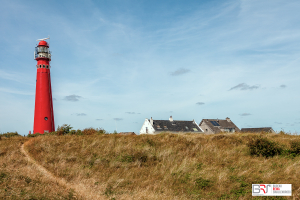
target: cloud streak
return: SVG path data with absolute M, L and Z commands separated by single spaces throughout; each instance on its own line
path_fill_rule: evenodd
M 240 114 L 240 116 L 248 116 L 252 114 L 249 113 L 244 113 Z
M 252 90 L 257 89 L 261 86 L 257 85 L 255 85 L 251 86 L 245 83 L 241 83 L 229 89 L 229 91 L 234 90 Z
M 206 103 L 202 102 L 198 102 L 195 104 L 200 105 L 204 105 Z
M 280 88 L 284 89 L 284 88 L 288 87 L 287 86 L 283 84 L 279 86 L 281 87 Z
M 191 71 L 188 69 L 181 68 L 171 73 L 172 76 L 177 76 L 185 74 Z
M 88 114 L 82 113 L 76 113 L 76 116 L 86 116 Z
M 78 95 L 68 95 L 70 96 L 65 96 L 64 100 L 74 102 L 79 101 L 80 97 L 81 99 L 82 97 Z
M 120 121 L 124 119 L 123 118 L 112 118 L 116 121 Z

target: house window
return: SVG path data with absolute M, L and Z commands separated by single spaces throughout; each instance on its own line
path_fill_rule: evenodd
M 164 129 L 168 129 L 167 126 L 164 126 Z
M 185 128 L 188 130 L 188 129 L 187 125 Z
M 162 128 L 158 125 L 157 124 L 157 129 L 161 129 Z
M 146 133 L 148 133 L 148 127 L 146 127 Z
M 208 132 L 208 129 L 205 129 L 206 132 Z

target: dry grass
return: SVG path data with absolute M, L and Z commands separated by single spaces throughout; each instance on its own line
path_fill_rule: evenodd
M 32 199 L 30 200 L 39 199 L 79 199 L 73 191 L 61 186 L 56 183 L 49 180 L 41 173 L 37 170 L 35 166 L 28 162 L 23 155 L 20 150 L 21 145 L 29 139 L 22 137 L 18 137 L 6 138 L 2 137 L 0 141 L 0 199 Z
M 56 176 L 63 178 L 73 185 L 80 184 L 87 188 L 90 193 L 85 196 L 103 195 L 108 199 L 230 199 L 251 199 L 251 183 L 286 183 L 293 184 L 293 194 L 295 198 L 299 198 L 300 157 L 275 156 L 267 159 L 263 157 L 251 157 L 247 145 L 248 140 L 256 136 L 256 134 L 235 134 L 205 135 L 199 134 L 170 134 L 127 136 L 122 135 L 60 136 L 44 136 L 31 139 L 25 147 L 31 156 Z M 298 140 L 299 136 L 280 134 L 267 134 L 262 136 L 284 145 L 288 146 L 292 140 Z

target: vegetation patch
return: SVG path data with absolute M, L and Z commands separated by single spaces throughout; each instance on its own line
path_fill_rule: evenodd
M 196 186 L 199 188 L 204 189 L 211 186 L 213 182 L 211 180 L 205 179 L 201 177 L 199 179 L 198 177 L 195 181 Z
M 1 138 L 1 137 L 10 138 L 11 137 L 22 136 L 17 133 L 19 132 L 7 132 L 5 133 L 0 133 L 0 140 Z
M 250 150 L 250 154 L 252 155 L 259 156 L 267 157 L 266 158 L 275 156 L 276 155 L 280 155 L 283 151 L 283 149 L 277 142 L 271 141 L 266 138 L 260 137 L 259 137 L 249 141 L 248 146 Z
M 300 184 L 298 180 L 300 176 L 299 165 L 300 160 L 299 151 L 299 136 L 284 134 L 269 134 L 259 135 L 251 133 L 218 134 L 214 135 L 192 134 L 169 134 L 127 136 L 112 134 L 100 133 L 90 128 L 82 130 L 73 130 L 69 124 L 62 128 L 64 134 L 50 133 L 37 138 L 19 137 L 8 138 L 0 140 L 0 188 L 6 189 L 0 191 L 0 199 L 81 199 L 74 192 L 50 182 L 27 165 L 32 165 L 25 161 L 22 154 L 18 152 L 21 144 L 28 140 L 25 147 L 29 155 L 53 174 L 75 184 L 82 184 L 86 187 L 91 188 L 100 195 L 104 195 L 108 199 L 251 199 L 251 184 L 268 183 L 290 183 L 295 188 L 299 188 Z M 299 191 L 295 191 L 292 196 L 285 199 L 299 198 Z M 249 153 L 252 148 L 253 154 Z

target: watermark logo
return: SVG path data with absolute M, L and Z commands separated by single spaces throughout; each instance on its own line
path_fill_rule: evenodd
M 252 184 L 252 196 L 292 196 L 292 184 Z

